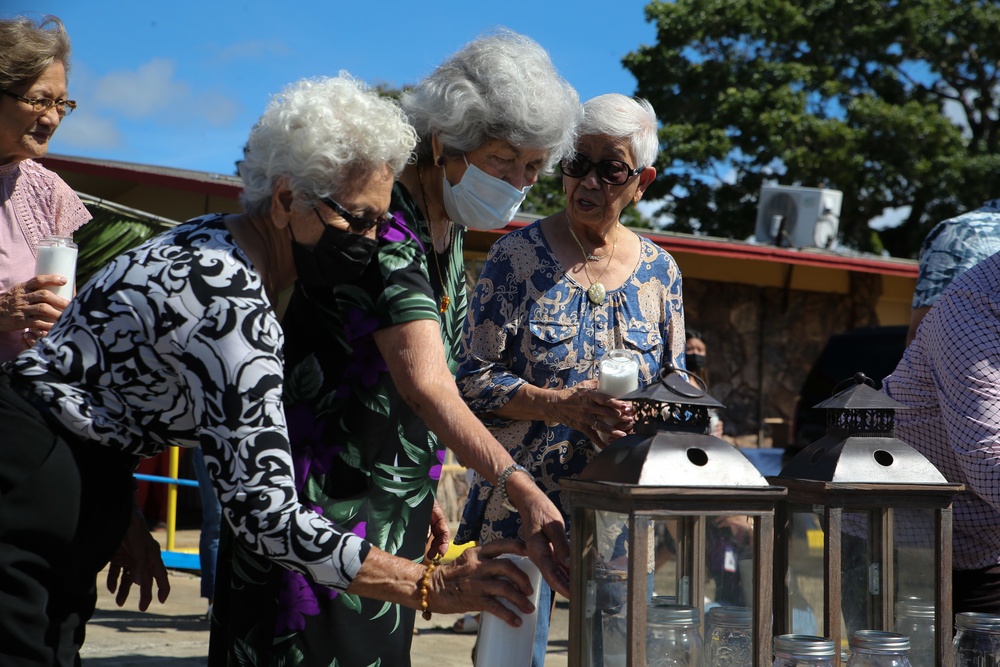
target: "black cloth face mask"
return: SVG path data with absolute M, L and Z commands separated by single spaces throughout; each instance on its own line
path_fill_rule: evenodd
M 686 369 L 694 372 L 698 372 L 704 369 L 706 361 L 706 354 L 686 353 L 685 355 Z
M 331 289 L 346 283 L 351 283 L 358 279 L 369 264 L 377 249 L 377 240 L 336 228 L 324 222 L 317 211 L 316 213 L 325 228 L 315 247 L 309 248 L 296 241 L 293 232 L 291 248 L 299 283 L 307 287 L 324 288 Z

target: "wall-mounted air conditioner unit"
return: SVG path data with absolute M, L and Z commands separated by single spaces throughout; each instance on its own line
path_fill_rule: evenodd
M 818 188 L 780 186 L 762 186 L 759 199 L 755 236 L 757 243 L 799 248 L 808 247 L 830 248 L 837 237 L 843 195 L 841 191 Z

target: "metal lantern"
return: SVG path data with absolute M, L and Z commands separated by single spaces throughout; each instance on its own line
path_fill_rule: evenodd
M 636 415 L 635 432 L 609 445 L 575 478 L 561 481 L 571 512 L 572 567 L 568 664 L 574 667 L 645 666 L 670 656 L 672 665 L 701 665 L 702 653 L 712 648 L 705 634 L 706 609 L 720 605 L 742 607 L 747 624 L 741 645 L 727 648 L 751 654 L 755 667 L 771 664 L 773 538 L 775 508 L 785 489 L 769 485 L 750 461 L 731 444 L 709 434 L 709 409 L 724 406 L 706 394 L 704 382 L 692 374 L 670 368 L 661 370 L 659 381 L 622 397 L 632 402 Z
M 859 373 L 839 385 L 834 396 L 814 407 L 827 410 L 827 435 L 802 450 L 771 482 L 788 488 L 788 495 L 778 506 L 776 521 L 774 634 L 805 634 L 829 637 L 838 648 L 836 661 L 838 666 L 852 631 L 875 630 L 903 632 L 911 638 L 910 660 L 914 667 L 950 666 L 952 498 L 963 486 L 949 483 L 923 455 L 894 436 L 894 413 L 907 407 L 877 391 L 869 378 Z

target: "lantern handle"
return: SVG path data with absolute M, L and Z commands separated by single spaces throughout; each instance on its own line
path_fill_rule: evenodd
M 677 368 L 669 364 L 660 369 L 660 381 L 666 388 L 675 393 L 686 398 L 703 398 L 707 393 L 707 385 L 705 381 L 693 372 L 686 370 Z M 695 380 L 699 386 L 697 387 L 675 375 L 675 373 L 684 373 Z
M 873 389 L 875 388 L 874 381 L 862 372 L 856 372 L 853 376 L 842 381 L 834 388 L 831 395 L 836 395 L 851 384 L 860 385 L 865 384 Z

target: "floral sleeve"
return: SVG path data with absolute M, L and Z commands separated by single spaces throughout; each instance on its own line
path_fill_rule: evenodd
M 471 409 L 478 413 L 489 413 L 504 406 L 526 382 L 511 370 L 512 354 L 509 346 L 513 343 L 514 334 L 523 324 L 522 295 L 510 257 L 503 249 L 503 244 L 496 244 L 490 251 L 470 303 L 462 343 L 462 359 L 456 378 L 459 389 Z

